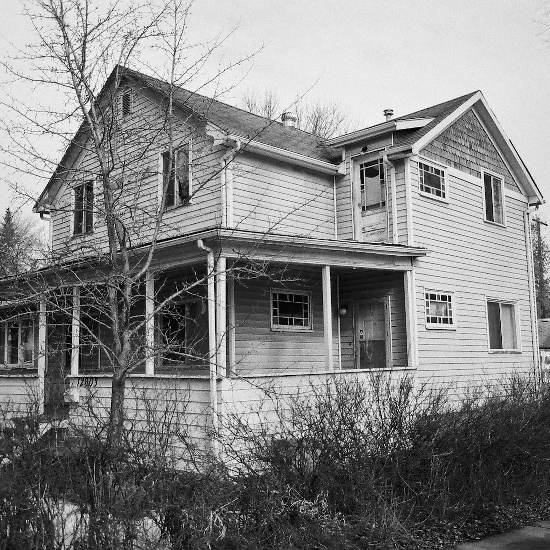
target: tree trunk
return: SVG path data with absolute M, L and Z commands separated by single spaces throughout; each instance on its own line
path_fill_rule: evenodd
M 124 423 L 124 407 L 125 387 L 126 377 L 124 372 L 117 369 L 113 374 L 112 382 L 111 401 L 111 406 L 107 434 L 107 444 L 108 448 L 119 445 L 122 439 Z

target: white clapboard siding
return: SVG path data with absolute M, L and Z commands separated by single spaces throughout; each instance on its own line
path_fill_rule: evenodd
M 0 424 L 6 419 L 13 416 L 24 416 L 29 413 L 36 413 L 37 407 L 40 402 L 38 379 L 38 375 L 25 375 L 21 376 L 9 374 L 4 375 L 0 374 Z
M 325 360 L 323 306 L 320 268 L 318 272 L 304 272 L 290 271 L 285 274 L 285 281 L 270 280 L 266 278 L 246 281 L 242 284 L 235 284 L 235 314 L 236 326 L 235 330 L 236 370 L 237 374 L 271 374 L 276 373 L 326 371 Z M 279 331 L 271 329 L 271 305 L 270 288 L 311 292 L 312 321 L 313 331 Z M 334 366 L 338 369 L 338 346 L 335 289 L 335 281 L 333 277 L 332 286 L 333 351 Z
M 354 214 L 352 210 L 353 206 L 352 203 L 353 198 L 352 191 L 352 185 L 350 176 L 351 164 L 351 160 L 346 157 L 345 164 L 345 177 L 336 177 L 336 199 L 338 238 L 346 240 L 352 240 L 354 236 L 353 221 Z
M 484 222 L 482 182 L 474 183 L 470 176 L 461 178 L 459 170 L 448 176 L 448 203 L 420 195 L 418 184 L 418 163 L 411 160 L 411 183 L 415 245 L 425 247 L 430 251 L 428 256 L 417 260 L 415 269 L 418 328 L 419 378 L 455 384 L 462 387 L 482 382 L 496 382 L 516 372 L 529 373 L 533 370 L 533 341 L 531 331 L 527 257 L 524 224 L 525 202 L 507 196 L 505 201 L 506 227 Z M 488 298 L 515 301 L 520 330 L 521 353 L 489 353 L 486 302 Z M 435 330 L 426 328 L 424 290 L 436 290 L 454 293 L 456 330 Z
M 157 218 L 159 174 L 159 157 L 168 147 L 167 135 L 161 128 L 163 117 L 161 108 L 151 98 L 137 92 L 133 96 L 133 113 L 124 118 L 117 143 L 117 158 L 113 178 L 123 182 L 124 190 L 119 193 L 117 212 L 125 223 L 133 245 L 149 241 Z M 212 140 L 206 137 L 203 126 L 191 120 L 178 120 L 174 130 L 174 146 L 192 142 L 193 192 L 191 203 L 164 212 L 161 239 L 202 230 L 219 225 L 221 218 L 221 201 L 220 176 L 222 149 L 214 146 Z M 96 185 L 95 205 L 96 215 L 93 234 L 72 238 L 72 225 L 73 192 L 71 186 L 79 182 L 94 179 L 98 172 L 98 164 L 90 142 L 73 167 L 74 172 L 57 194 L 52 211 L 52 243 L 54 252 L 77 251 L 87 247 L 91 250 L 104 248 L 106 243 L 106 229 L 102 219 L 102 189 Z
M 306 169 L 244 153 L 239 155 L 233 167 L 234 178 L 233 183 L 234 226 L 239 229 L 306 236 L 320 238 L 334 238 L 335 223 L 334 218 L 334 181 L 332 176 L 318 174 Z

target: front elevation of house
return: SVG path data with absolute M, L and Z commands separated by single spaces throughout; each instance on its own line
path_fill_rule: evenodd
M 281 396 L 334 376 L 408 372 L 418 380 L 463 387 L 496 381 L 513 373 L 536 374 L 539 368 L 530 236 L 530 211 L 543 201 L 538 188 L 479 91 L 458 98 L 339 137 L 327 141 L 296 129 L 287 115 L 280 123 L 180 89 L 175 93 L 177 129 L 169 144 L 164 133 L 153 131 L 163 119 L 168 86 L 163 82 L 118 66 L 119 85 L 114 90 L 111 78 L 103 88 L 118 116 L 117 166 L 128 167 L 117 174 L 121 222 L 130 235 L 137 270 L 149 251 L 159 214 L 158 238 L 132 310 L 135 323 L 134 367 L 129 379 L 133 388 L 157 393 L 172 387 L 173 399 L 184 401 L 199 438 L 227 412 L 260 407 L 268 388 Z M 58 409 L 77 416 L 92 393 L 98 407 L 108 402 L 113 361 L 106 322 L 96 304 L 106 289 L 95 284 L 108 238 L 102 218 L 102 193 L 89 137 L 82 128 L 37 202 L 35 211 L 51 216 L 51 246 L 63 265 L 41 273 L 42 286 L 32 303 L 10 300 L 6 289 L 0 333 L 0 399 L 24 402 L 32 393 L 44 412 Z M 59 272 L 70 273 L 60 284 Z

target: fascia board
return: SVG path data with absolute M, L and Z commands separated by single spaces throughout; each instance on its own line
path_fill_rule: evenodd
M 396 125 L 395 130 L 398 131 L 403 130 L 416 129 L 424 127 L 431 123 L 433 120 L 433 118 L 412 118 L 410 119 L 396 119 Z

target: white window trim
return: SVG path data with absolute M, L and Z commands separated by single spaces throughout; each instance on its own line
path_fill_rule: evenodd
M 446 166 L 433 161 L 433 160 L 422 157 L 418 157 L 418 191 L 420 196 L 437 201 L 442 203 L 449 204 L 450 194 L 449 180 L 448 173 L 450 168 Z M 439 197 L 431 193 L 421 190 L 421 169 L 420 164 L 427 165 L 442 171 L 443 173 L 443 183 L 445 191 L 445 197 Z
M 506 227 L 506 201 L 505 180 L 503 175 L 492 171 L 487 169 L 481 168 L 481 188 L 482 194 L 483 214 L 483 218 L 484 222 L 500 227 Z M 492 176 L 501 180 L 501 193 L 502 215 L 502 223 L 494 221 L 488 220 L 486 217 L 485 185 L 485 184 L 485 174 L 488 174 Z
M 295 290 L 280 288 L 270 288 L 270 299 L 269 303 L 270 313 L 270 323 L 271 331 L 278 332 L 313 332 L 312 303 L 312 291 L 307 291 Z M 281 293 L 308 296 L 308 304 L 309 326 L 281 325 L 273 323 L 273 301 L 274 293 Z
M 0 358 L 0 370 L 9 370 L 15 368 L 23 368 L 28 369 L 35 368 L 35 362 L 37 358 L 36 339 L 37 321 L 34 315 L 22 315 L 10 320 L 0 321 L 4 329 L 4 341 L 3 346 L 4 356 Z M 21 345 L 21 322 L 29 319 L 32 323 L 32 344 L 33 356 L 31 362 L 25 362 L 22 360 Z M 18 363 L 7 363 L 6 358 L 8 347 L 8 324 L 12 322 L 18 322 Z
M 193 176 L 193 154 L 192 137 L 189 137 L 188 141 L 173 148 L 175 154 L 174 161 L 175 163 L 176 161 L 178 149 L 186 147 L 188 155 L 188 177 L 189 199 L 185 202 L 180 203 L 172 206 L 165 206 L 164 211 L 166 212 L 170 211 L 193 204 L 194 193 Z M 163 192 L 164 166 L 163 157 L 168 151 L 164 150 L 158 153 L 158 166 L 157 197 L 158 207 L 162 204 Z
M 485 296 L 486 323 L 487 345 L 488 354 L 520 354 L 523 352 L 522 348 L 520 318 L 519 304 L 517 301 L 498 298 L 491 296 Z M 508 304 L 513 306 L 514 325 L 517 348 L 512 348 L 494 349 L 490 347 L 490 332 L 489 323 L 488 302 L 495 302 L 501 304 Z
M 453 291 L 444 290 L 429 288 L 425 288 L 423 298 L 424 308 L 425 326 L 427 330 L 450 330 L 455 331 L 457 328 L 457 313 L 456 296 Z M 446 295 L 451 297 L 452 317 L 452 323 L 448 324 L 444 324 L 432 323 L 428 321 L 428 317 L 426 314 L 426 294 L 430 293 L 441 294 Z
M 98 177 L 87 179 L 83 182 L 76 184 L 70 185 L 71 199 L 71 239 L 80 239 L 93 234 L 96 228 L 97 220 L 98 183 Z M 92 226 L 90 230 L 85 232 L 75 233 L 75 205 L 76 207 L 75 196 L 76 188 L 88 183 L 92 183 L 92 194 L 93 198 L 92 213 Z

